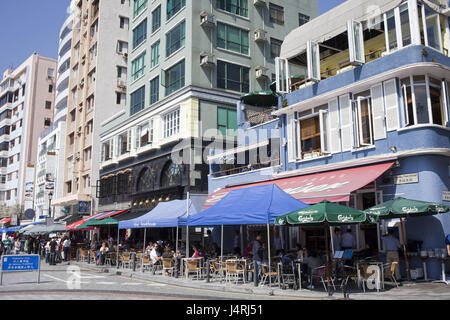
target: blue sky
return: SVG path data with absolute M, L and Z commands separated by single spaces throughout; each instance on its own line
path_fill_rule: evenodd
M 57 58 L 58 40 L 59 30 L 67 15 L 66 10 L 71 0 L 0 0 L 0 77 L 5 69 L 16 67 L 34 52 L 37 52 L 45 56 Z M 343 2 L 345 0 L 319 0 L 319 14 L 323 13 Z

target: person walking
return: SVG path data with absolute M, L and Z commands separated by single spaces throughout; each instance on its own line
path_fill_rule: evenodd
M 14 253 L 15 255 L 19 255 L 20 254 L 20 250 L 21 244 L 20 238 L 17 238 L 14 243 Z
M 50 242 L 50 265 L 56 265 L 55 258 L 56 260 L 57 249 L 58 245 L 55 236 Z
M 353 249 L 354 249 L 356 245 L 356 241 L 355 238 L 352 233 L 352 229 L 351 228 L 347 228 L 346 232 L 342 235 L 341 240 L 341 246 L 342 250 Z
M 4 255 L 8 255 L 10 252 L 10 247 L 11 241 L 9 237 L 7 235 L 3 241 L 4 251 L 3 249 Z
M 341 229 L 337 227 L 336 227 L 332 236 L 332 239 L 331 239 L 333 247 L 331 248 L 334 248 L 334 252 L 339 251 L 341 251 Z M 330 246 L 331 246 L 331 242 L 330 242 Z
M 383 236 L 383 240 L 385 245 L 385 247 L 387 254 L 386 259 L 388 264 L 391 264 L 393 262 L 399 262 L 399 258 L 398 249 L 402 248 L 401 247 L 401 244 L 399 240 L 394 236 L 394 231 L 393 229 L 389 229 L 387 234 Z M 400 272 L 398 266 L 395 270 L 395 276 L 396 280 L 400 280 Z
M 261 272 L 261 268 L 260 266 L 263 260 L 263 249 L 261 239 L 261 234 L 259 233 L 256 237 L 256 238 L 253 242 L 253 261 L 256 262 L 255 276 L 261 277 L 260 276 Z
M 71 242 L 69 238 L 70 237 L 66 237 L 63 243 L 63 247 L 64 261 L 68 261 L 70 260 L 69 253 Z

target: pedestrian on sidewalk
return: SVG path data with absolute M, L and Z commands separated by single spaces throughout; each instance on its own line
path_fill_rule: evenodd
M 55 258 L 56 260 L 57 249 L 58 245 L 56 239 L 56 237 L 54 237 L 50 242 L 49 247 L 50 245 L 50 265 L 56 265 Z
M 20 253 L 21 242 L 19 238 L 17 238 L 14 243 L 14 253 L 15 255 L 19 255 Z
M 256 262 L 256 266 L 255 275 L 256 276 L 260 277 L 261 270 L 260 266 L 263 260 L 263 249 L 261 239 L 261 235 L 259 232 L 255 239 L 253 242 L 253 261 Z
M 66 237 L 63 243 L 63 249 L 64 257 L 64 261 L 68 261 L 70 260 L 69 253 L 71 242 L 69 238 L 70 237 Z

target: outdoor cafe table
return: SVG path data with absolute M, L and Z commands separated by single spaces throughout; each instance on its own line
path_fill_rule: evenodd
M 362 281 L 361 280 L 360 266 L 365 265 L 372 265 L 377 266 L 380 270 L 380 272 L 378 274 L 378 279 L 382 289 L 384 290 L 384 266 L 383 262 L 377 261 L 366 261 L 362 260 L 357 262 L 357 268 L 358 282 Z
M 307 264 L 307 262 L 299 259 L 295 259 L 294 262 L 297 268 L 298 274 L 298 287 L 300 291 L 301 289 L 301 275 L 302 273 L 301 268 L 301 264 L 303 263 Z M 277 265 L 277 270 L 279 282 L 279 287 L 281 287 L 281 270 L 282 264 L 280 261 Z

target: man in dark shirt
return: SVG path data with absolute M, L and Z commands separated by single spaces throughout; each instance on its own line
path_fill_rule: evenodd
M 261 234 L 257 234 L 256 238 L 253 243 L 253 261 L 257 262 L 256 263 L 256 265 L 255 276 L 256 274 L 259 278 L 261 271 L 260 264 L 262 263 L 262 259 L 263 251 L 261 240 Z
M 56 265 L 55 259 L 56 255 L 56 249 L 58 244 L 57 243 L 56 238 L 53 238 L 51 242 L 50 243 L 50 265 Z

